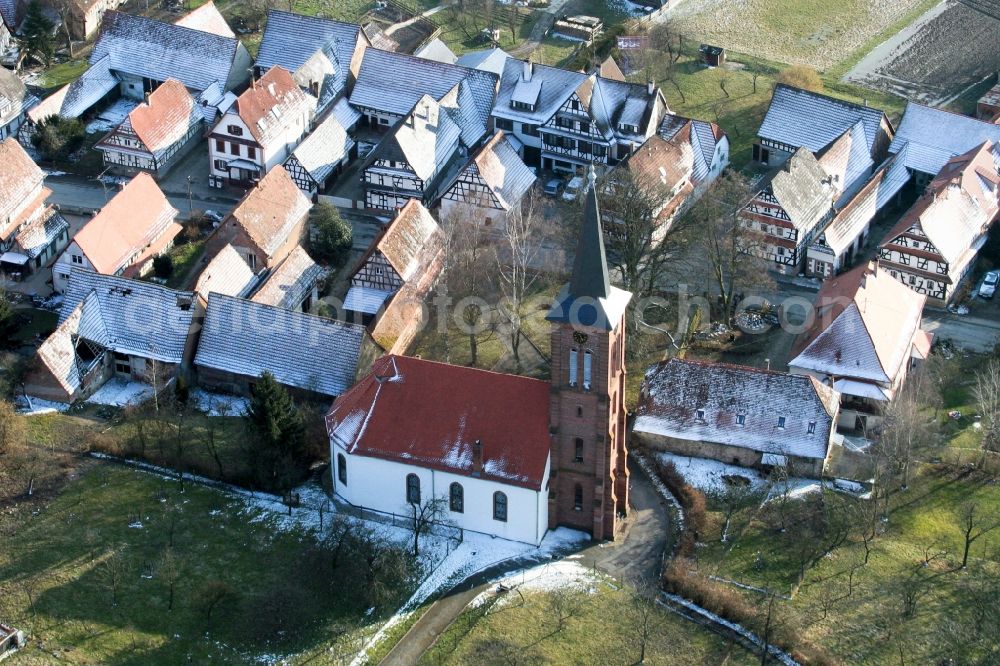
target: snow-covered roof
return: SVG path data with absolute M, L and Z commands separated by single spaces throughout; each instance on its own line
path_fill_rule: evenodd
M 325 419 L 330 440 L 343 447 L 351 454 L 377 458 L 541 491 L 549 458 L 549 383 L 539 380 L 402 356 L 387 356 L 376 361 L 370 374 L 338 399 Z M 481 446 L 481 470 L 474 467 L 474 446 Z
M 319 52 L 325 55 L 335 70 L 333 87 L 339 92 L 346 84 L 352 58 L 359 39 L 367 45 L 367 40 L 359 25 L 323 18 L 270 9 L 256 60 L 256 66 L 264 70 L 278 65 L 293 73 L 297 71 Z
M 4 127 L 16 119 L 24 112 L 38 103 L 38 98 L 28 92 L 24 84 L 18 76 L 8 69 L 0 67 L 0 127 Z
M 222 37 L 235 38 L 236 36 L 212 0 L 197 8 L 175 22 L 176 25 L 214 34 Z
M 804 147 L 815 153 L 823 149 L 850 129 L 859 121 L 863 123 L 866 143 L 870 154 L 874 153 L 875 145 L 885 114 L 879 109 L 853 103 L 779 83 L 775 88 L 768 110 L 758 132 L 759 137 L 795 147 Z
M 824 282 L 815 300 L 815 316 L 811 327 L 798 336 L 792 346 L 790 366 L 837 377 L 882 383 L 893 383 L 910 356 L 913 339 L 919 330 L 925 297 L 899 282 L 875 262 L 870 262 Z
M 458 58 L 452 50 L 439 38 L 434 38 L 416 50 L 413 55 L 426 59 L 448 64 L 455 64 Z
M 236 249 L 232 245 L 228 244 L 217 253 L 203 270 L 200 275 L 195 286 L 195 291 L 206 301 L 210 293 L 218 293 L 229 296 L 242 297 L 254 286 L 256 279 L 254 272 Z
M 347 99 L 342 97 L 334 105 L 330 113 L 337 118 L 343 128 L 349 131 L 353 129 L 358 121 L 361 117 L 361 113 L 352 107 Z
M 34 259 L 57 241 L 64 233 L 68 234 L 70 228 L 69 224 L 62 215 L 53 208 L 48 208 L 44 214 L 38 218 L 17 234 L 17 246 L 21 248 L 30 259 Z
M 821 235 L 823 240 L 837 256 L 843 255 L 866 228 L 878 211 L 878 198 L 879 190 L 885 179 L 888 169 L 880 169 L 837 212 Z
M 499 77 L 503 74 L 504 66 L 507 59 L 511 57 L 508 53 L 499 48 L 490 49 L 468 52 L 459 57 L 456 62 L 460 66 L 477 69 L 494 73 Z
M 334 112 L 312 130 L 292 152 L 288 159 L 295 158 L 317 184 L 323 184 L 338 164 L 343 160 L 355 143 L 348 135 Z
M 840 193 L 836 205 L 839 207 L 844 205 L 866 181 L 874 166 L 874 161 L 865 142 L 863 121 L 859 120 L 856 124 L 817 155 L 821 167 L 832 179 L 832 188 Z
M 940 109 L 926 106 L 909 101 L 889 149 L 889 153 L 898 153 L 906 149 L 904 164 L 911 170 L 934 175 L 953 157 L 963 154 L 987 141 L 1000 142 L 1000 126 Z
M 353 384 L 364 334 L 363 327 L 220 294 L 210 294 L 204 324 L 194 362 L 197 366 L 227 372 L 246 377 L 258 378 L 266 371 L 271 372 L 280 384 L 329 396 L 339 396 Z
M 3 167 L 0 171 L 0 221 L 4 222 L 0 229 L 0 239 L 6 239 L 7 232 L 6 223 L 25 203 L 26 198 L 35 192 L 44 179 L 44 173 L 36 164 L 14 137 L 9 137 L 0 143 L 0 163 Z
M 193 316 L 193 293 L 173 290 L 153 283 L 97 273 L 73 266 L 59 317 L 60 325 L 71 317 L 79 305 L 84 304 L 80 326 L 77 332 L 80 337 L 112 351 L 170 363 L 178 363 L 182 361 Z
M 405 116 L 368 156 L 369 166 L 380 160 L 406 163 L 425 184 L 425 190 L 432 190 L 429 184 L 443 174 L 444 169 L 457 153 L 462 130 L 454 121 L 451 114 L 430 96 L 426 95 L 414 104 L 414 109 Z
M 663 117 L 658 132 L 661 137 L 669 141 L 690 141 L 693 152 L 694 161 L 692 178 L 696 183 L 700 182 L 708 176 L 713 166 L 718 143 L 726 137 L 725 133 L 716 124 L 706 121 L 688 118 L 669 113 Z M 681 132 L 690 125 L 689 132 Z
M 390 291 L 377 289 L 360 285 L 352 285 L 349 289 L 345 297 L 343 305 L 344 309 L 349 312 L 357 312 L 374 315 L 380 310 L 387 299 L 392 296 L 394 292 Z
M 798 148 L 785 163 L 771 171 L 758 185 L 759 191 L 770 190 L 788 216 L 794 227 L 801 233 L 806 233 L 815 227 L 831 212 L 835 190 L 827 183 L 828 177 L 818 161 L 808 149 Z
M 645 376 L 633 432 L 726 445 L 767 453 L 790 455 L 805 458 L 825 458 L 839 403 L 838 394 L 812 377 L 740 366 L 692 361 L 674 358 L 650 367 Z
M 111 57 L 107 55 L 99 59 L 91 59 L 91 66 L 76 80 L 58 89 L 28 111 L 27 116 L 31 121 L 37 123 L 52 116 L 58 115 L 64 118 L 77 118 L 87 111 L 118 85 L 119 81 L 111 71 Z
M 130 128 L 142 142 L 150 153 L 159 159 L 172 151 L 189 136 L 189 132 L 203 121 L 203 113 L 184 85 L 175 79 L 169 79 L 149 95 L 147 101 L 134 108 L 118 128 L 127 133 Z M 98 143 L 96 149 L 121 150 L 122 145 L 109 141 L 110 135 Z
M 418 272 L 427 268 L 431 260 L 436 257 L 443 244 L 443 232 L 430 212 L 417 199 L 410 199 L 386 227 L 358 263 L 355 273 L 363 267 L 369 257 L 376 251 L 382 254 L 403 281 L 407 282 L 418 278 Z
M 325 270 L 314 261 L 302 247 L 297 245 L 281 263 L 266 277 L 264 282 L 251 298 L 253 302 L 289 309 L 297 308 L 305 299 L 316 284 L 325 275 Z
M 505 62 L 493 111 L 494 115 L 530 123 L 539 124 L 545 123 L 587 78 L 585 74 L 554 67 L 508 58 Z M 534 110 L 512 108 L 512 100 L 534 105 Z
M 233 220 L 241 226 L 258 247 L 268 255 L 273 255 L 287 239 L 293 228 L 303 220 L 311 207 L 311 202 L 301 191 L 282 166 L 275 166 L 247 194 L 231 213 L 224 224 Z
M 316 109 L 316 98 L 303 92 L 293 79 L 289 72 L 280 66 L 271 68 L 239 96 L 232 109 L 249 129 L 257 143 L 266 149 L 275 141 L 283 138 L 286 128 L 303 120 L 308 123 Z M 221 122 L 226 122 L 224 117 Z
M 522 160 L 503 132 L 499 130 L 480 150 L 465 168 L 452 187 L 459 188 L 458 183 L 466 177 L 472 177 L 478 175 L 496 199 L 496 203 L 502 210 L 510 210 L 518 204 L 535 182 L 536 176 Z

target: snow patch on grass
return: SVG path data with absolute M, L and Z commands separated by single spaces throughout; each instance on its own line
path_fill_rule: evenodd
M 249 404 L 249 398 L 208 392 L 202 389 L 196 389 L 190 392 L 190 403 L 193 407 L 209 416 L 243 416 Z
M 152 386 L 143 382 L 126 380 L 118 377 L 114 377 L 106 382 L 101 388 L 85 401 L 88 403 L 113 406 L 124 406 L 138 404 L 152 397 L 153 393 Z

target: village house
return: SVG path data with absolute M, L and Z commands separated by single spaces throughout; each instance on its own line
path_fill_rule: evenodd
M 621 68 L 612 56 L 608 56 L 607 58 L 592 68 L 589 73 L 604 78 L 624 82 L 628 80 Z
M 287 71 L 280 67 L 272 67 L 237 98 L 235 102 L 220 118 L 209 134 L 209 184 L 216 187 L 250 188 L 275 166 L 282 164 L 309 130 L 316 107 L 316 99 L 302 91 Z
M 463 140 L 468 148 L 474 148 L 486 133 L 497 85 L 497 77 L 490 72 L 432 61 L 410 55 L 370 48 L 365 51 L 358 77 L 350 96 L 350 103 L 362 114 L 361 125 L 369 128 L 386 131 L 412 112 L 418 101 L 425 96 L 457 111 L 456 118 L 463 118 Z
M 993 146 L 987 141 L 980 146 L 948 161 L 918 200 L 888 233 L 879 246 L 881 268 L 937 305 L 946 305 L 953 299 L 963 282 L 972 271 L 978 252 L 984 244 L 991 225 L 997 220 L 1000 203 L 1000 144 Z
M 174 22 L 175 25 L 205 32 L 226 38 L 236 38 L 236 35 L 212 0 L 210 0 Z
M 44 173 L 13 137 L 9 137 L 0 143 L 0 212 L 0 270 L 13 277 L 23 277 L 47 264 L 65 247 L 69 239 L 69 225 L 55 207 L 45 202 L 52 191 L 44 185 Z
M 96 144 L 95 149 L 101 152 L 105 166 L 113 167 L 116 172 L 132 175 L 142 170 L 159 179 L 201 139 L 203 115 L 195 101 L 183 84 L 175 79 L 169 79 L 147 96 L 147 101 L 133 109 L 123 121 Z
M 552 171 L 575 172 L 591 164 L 614 166 L 656 132 L 664 115 L 670 111 L 661 91 L 652 84 L 629 83 L 512 59 L 507 59 L 492 114 L 495 128 L 503 131 L 522 145 L 520 153 L 525 163 Z
M 673 358 L 650 367 L 643 381 L 632 437 L 654 451 L 665 451 L 685 456 L 708 458 L 765 471 L 778 466 L 786 468 L 791 475 L 818 478 L 822 476 L 838 418 L 839 394 L 813 377 L 742 366 L 710 363 Z
M 401 208 L 411 199 L 416 199 L 428 206 L 433 206 L 444 193 L 444 188 L 462 167 L 465 154 L 461 140 L 461 127 L 454 121 L 451 113 L 429 95 L 425 95 L 414 106 L 411 112 L 396 124 L 391 133 L 384 138 L 367 157 L 362 177 L 365 208 L 392 212 Z
M 773 262 L 775 270 L 783 274 L 795 275 L 804 269 L 806 249 L 823 229 L 832 216 L 832 206 L 837 192 L 819 162 L 807 148 L 799 148 L 780 166 L 774 169 L 755 186 L 756 193 L 739 214 L 741 222 L 746 228 L 760 231 L 760 240 L 745 250 Z
M 453 65 L 457 63 L 458 58 L 454 52 L 439 38 L 434 38 L 417 48 L 413 53 L 414 56 L 434 61 Z
M 298 85 L 317 99 L 317 115 L 322 116 L 326 109 L 340 97 L 349 93 L 357 78 L 365 51 L 372 43 L 359 25 L 323 18 L 270 9 L 255 63 L 258 76 L 277 65 L 290 72 Z
M 1000 82 L 988 90 L 977 102 L 976 115 L 977 119 L 995 124 L 1000 124 Z
M 201 314 L 203 314 L 208 301 L 209 295 L 214 293 L 241 298 L 245 298 L 259 284 L 259 277 L 249 266 L 239 251 L 232 246 L 227 244 L 209 261 L 196 280 L 194 291 L 198 296 Z
M 498 79 L 502 75 L 506 60 L 511 57 L 508 53 L 497 47 L 493 48 L 467 52 L 457 58 L 456 64 L 462 67 L 490 72 L 496 75 Z
M 209 296 L 204 323 L 194 360 L 199 384 L 208 389 L 246 396 L 264 372 L 270 372 L 278 382 L 295 394 L 306 397 L 329 399 L 340 395 L 354 384 L 365 333 L 364 327 L 212 292 Z
M 28 92 L 25 85 L 15 73 L 0 66 L 0 141 L 17 134 L 19 129 L 25 120 L 27 112 L 39 102 L 38 98 Z
M 399 212 L 374 241 L 357 263 L 351 275 L 349 288 L 343 304 L 346 315 L 352 320 L 367 325 L 372 339 L 389 353 L 405 353 L 423 324 L 423 305 L 442 268 L 444 257 L 444 233 L 428 210 L 413 198 Z
M 107 11 L 101 31 L 88 59 L 90 66 L 79 78 L 56 91 L 30 112 L 18 138 L 26 146 L 38 122 L 52 115 L 75 119 L 119 96 L 144 102 L 146 95 L 171 78 L 180 81 L 201 104 L 205 91 L 216 90 L 229 91 L 240 87 L 249 79 L 252 58 L 239 41 L 200 30 L 115 11 Z
M 2 0 L 0 3 L 0 54 L 5 53 L 10 49 L 13 44 L 12 36 L 16 33 L 17 29 L 20 24 L 21 14 L 21 3 L 17 0 Z
M 116 9 L 126 2 L 124 0 L 69 0 L 65 6 L 68 10 L 64 15 L 73 39 L 78 40 L 86 40 L 93 36 L 99 29 L 106 12 Z
M 53 284 L 56 291 L 65 292 L 72 268 L 77 266 L 106 275 L 143 276 L 150 272 L 154 257 L 168 251 L 182 228 L 175 220 L 178 212 L 169 202 L 152 177 L 145 173 L 140 173 L 125 185 L 75 236 L 53 266 Z
M 306 237 L 308 216 L 312 204 L 280 165 L 270 171 L 243 198 L 234 209 L 210 235 L 206 241 L 206 256 L 213 257 L 227 245 L 232 245 L 255 272 L 275 267 L 289 255 Z
M 693 155 L 693 164 L 691 178 L 695 198 L 699 197 L 729 165 L 730 146 L 728 137 L 716 123 L 683 117 L 668 112 L 663 118 L 657 133 L 663 139 L 671 143 L 689 144 Z
M 113 376 L 155 384 L 161 388 L 184 366 L 188 365 L 193 349 L 193 293 L 171 290 L 154 283 L 95 273 L 77 266 L 72 268 L 56 329 L 40 347 L 25 382 L 25 391 L 28 395 L 68 404 L 88 397 Z
M 262 277 L 262 283 L 250 298 L 254 302 L 308 313 L 319 300 L 319 283 L 326 275 L 326 270 L 317 264 L 301 246 L 296 246 L 287 257 L 270 272 Z
M 573 275 L 550 313 L 552 362 L 550 382 L 399 356 L 386 356 L 376 362 L 370 374 L 335 402 L 326 419 L 331 451 L 333 491 L 350 504 L 406 516 L 433 501 L 442 504 L 436 518 L 467 530 L 538 545 L 548 529 L 563 525 L 587 531 L 596 539 L 615 539 L 619 519 L 628 513 L 628 478 L 624 396 L 624 314 L 631 295 L 610 286 L 593 175 L 591 174 Z
M 555 21 L 552 31 L 554 36 L 580 41 L 589 45 L 603 31 L 604 23 L 600 18 L 584 15 L 564 15 Z
M 520 210 L 523 198 L 535 183 L 537 177 L 521 159 L 502 131 L 498 131 L 478 152 L 461 171 L 441 197 L 440 216 L 443 220 L 462 220 L 489 227 L 497 223 L 496 228 L 503 231 L 507 216 Z
M 292 151 L 283 164 L 285 169 L 305 195 L 312 200 L 325 190 L 328 182 L 341 173 L 356 152 L 356 142 L 349 136 L 338 115 L 335 111 L 314 128 Z
M 837 429 L 865 433 L 881 424 L 884 403 L 892 400 L 903 385 L 911 366 L 928 356 L 933 336 L 921 329 L 922 312 L 926 297 L 907 288 L 875 262 L 869 262 L 824 282 L 816 298 L 814 318 L 810 327 L 796 338 L 791 349 L 790 371 L 795 374 L 809 375 L 838 392 L 841 398 Z
M 853 103 L 779 83 L 775 87 L 768 109 L 759 129 L 752 151 L 754 161 L 773 167 L 781 164 L 800 148 L 805 148 L 815 155 L 856 126 L 860 122 L 863 127 L 864 140 L 869 157 L 878 165 L 887 157 L 887 150 L 894 137 L 894 130 L 885 113 L 878 109 Z

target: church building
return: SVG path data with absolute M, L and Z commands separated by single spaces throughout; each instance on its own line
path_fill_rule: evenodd
M 330 440 L 334 493 L 353 505 L 399 515 L 414 515 L 432 502 L 436 520 L 476 532 L 534 544 L 540 543 L 548 529 L 563 525 L 588 532 L 596 539 L 614 539 L 619 519 L 628 511 L 628 480 L 625 414 L 624 316 L 631 294 L 610 285 L 593 173 L 591 169 L 573 274 L 546 319 L 551 323 L 551 373 L 550 382 L 402 356 L 386 356 L 376 362 L 370 374 L 338 398 L 325 419 Z

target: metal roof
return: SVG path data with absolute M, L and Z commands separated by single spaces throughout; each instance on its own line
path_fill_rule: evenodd
M 932 175 L 936 174 L 951 158 L 965 153 L 988 140 L 994 142 L 1000 141 L 1000 126 L 965 116 L 911 102 L 909 101 L 889 149 L 889 153 L 897 153 L 906 148 L 905 163 L 909 169 Z

